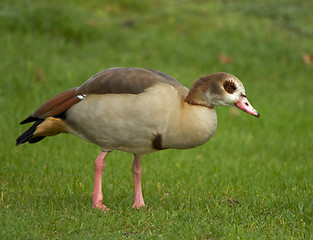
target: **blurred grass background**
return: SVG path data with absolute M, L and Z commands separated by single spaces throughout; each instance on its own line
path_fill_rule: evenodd
M 1 195 L 0 204 L 0 239 L 148 239 L 312 239 L 313 225 L 312 221 L 313 211 L 312 191 L 313 167 L 312 150 L 313 134 L 312 130 L 313 50 L 313 5 L 312 1 L 279 0 L 251 1 L 244 0 L 150 1 L 128 0 L 106 1 L 77 1 L 1 0 L 0 5 L 0 123 L 0 157 L 1 161 L 0 176 Z M 42 103 L 63 90 L 81 85 L 88 78 L 101 70 L 118 66 L 132 66 L 157 69 L 174 77 L 188 87 L 199 77 L 218 71 L 231 72 L 244 82 L 249 100 L 260 113 L 262 118 L 257 119 L 236 109 L 218 108 L 218 128 L 214 137 L 206 144 L 195 149 L 183 151 L 169 150 L 145 156 L 143 162 L 143 192 L 148 211 L 144 210 L 138 211 L 132 209 L 133 191 L 131 167 L 132 155 L 115 151 L 108 156 L 103 183 L 104 203 L 115 211 L 105 214 L 91 208 L 94 159 L 100 151 L 97 147 L 68 135 L 59 136 L 45 140 L 35 145 L 24 145 L 15 149 L 15 138 L 26 128 L 17 125 Z

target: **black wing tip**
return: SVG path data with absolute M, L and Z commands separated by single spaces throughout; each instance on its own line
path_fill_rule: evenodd
M 26 143 L 33 135 L 33 133 L 30 134 L 27 130 L 25 133 L 24 133 L 16 139 L 16 146 L 18 146 L 18 145 Z
M 38 117 L 34 117 L 31 115 L 30 114 L 27 118 L 20 122 L 20 124 L 24 124 L 32 122 L 39 120 L 39 118 Z
M 39 137 L 32 138 L 33 134 L 29 135 L 27 137 L 23 136 L 24 137 L 18 137 L 20 138 L 16 139 L 16 145 L 14 146 L 20 146 L 18 145 L 23 144 L 27 142 L 31 144 L 37 143 L 38 142 L 45 138 L 45 136 L 37 136 Z
M 39 136 L 32 139 L 33 135 L 36 130 L 37 126 L 43 122 L 45 120 L 40 119 L 36 119 L 38 120 L 27 130 L 19 136 L 16 140 L 16 146 L 27 142 L 31 143 L 35 143 L 43 139 Z M 28 118 L 23 121 L 23 122 L 27 120 Z

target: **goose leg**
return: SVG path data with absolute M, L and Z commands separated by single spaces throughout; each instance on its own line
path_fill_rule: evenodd
M 105 212 L 109 210 L 104 204 L 102 204 L 103 197 L 102 192 L 102 174 L 105 167 L 105 164 L 104 159 L 107 154 L 107 152 L 101 152 L 98 156 L 95 161 L 95 178 L 93 196 L 93 205 L 92 203 L 93 208 L 97 208 L 101 209 Z
M 141 162 L 141 155 L 134 155 L 134 160 L 132 168 L 133 173 L 134 185 L 134 201 L 133 208 L 135 208 L 139 209 L 140 207 L 144 207 L 145 205 L 143 198 L 141 186 L 141 177 L 142 173 Z

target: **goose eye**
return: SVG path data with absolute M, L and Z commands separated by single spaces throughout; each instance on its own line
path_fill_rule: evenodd
M 226 92 L 230 93 L 231 94 L 236 90 L 236 86 L 235 86 L 234 82 L 230 81 L 225 81 L 227 82 L 224 82 L 223 86 Z

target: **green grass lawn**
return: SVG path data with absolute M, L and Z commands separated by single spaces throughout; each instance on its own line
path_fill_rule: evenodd
M 298 239 L 313 239 L 313 133 L 312 129 L 313 117 L 313 65 L 303 63 L 302 53 L 313 54 L 313 5 L 311 1 L 296 1 L 292 0 L 240 1 L 186 1 L 145 1 L 133 0 L 103 1 L 97 0 L 81 1 L 1 0 L 0 5 L 0 164 L 0 239 Z M 73 136 L 64 135 L 46 139 L 38 144 L 15 147 L 15 139 L 26 127 L 17 125 L 42 103 L 59 92 L 80 85 L 91 76 L 104 69 L 116 66 L 133 66 L 157 69 L 171 75 L 188 87 L 198 78 L 213 72 L 222 71 L 233 73 L 244 83 L 249 100 L 262 116 L 258 119 L 236 109 L 221 107 L 217 109 L 219 124 L 214 137 L 208 143 L 195 149 L 181 151 L 168 150 L 144 156 L 143 163 L 143 193 L 147 208 L 142 210 L 133 210 L 132 155 L 121 152 L 110 153 L 106 159 L 103 183 L 104 203 L 114 211 L 105 214 L 91 208 L 94 173 L 94 160 L 101 149 Z M 220 61 L 220 55 L 229 57 L 231 61 Z

